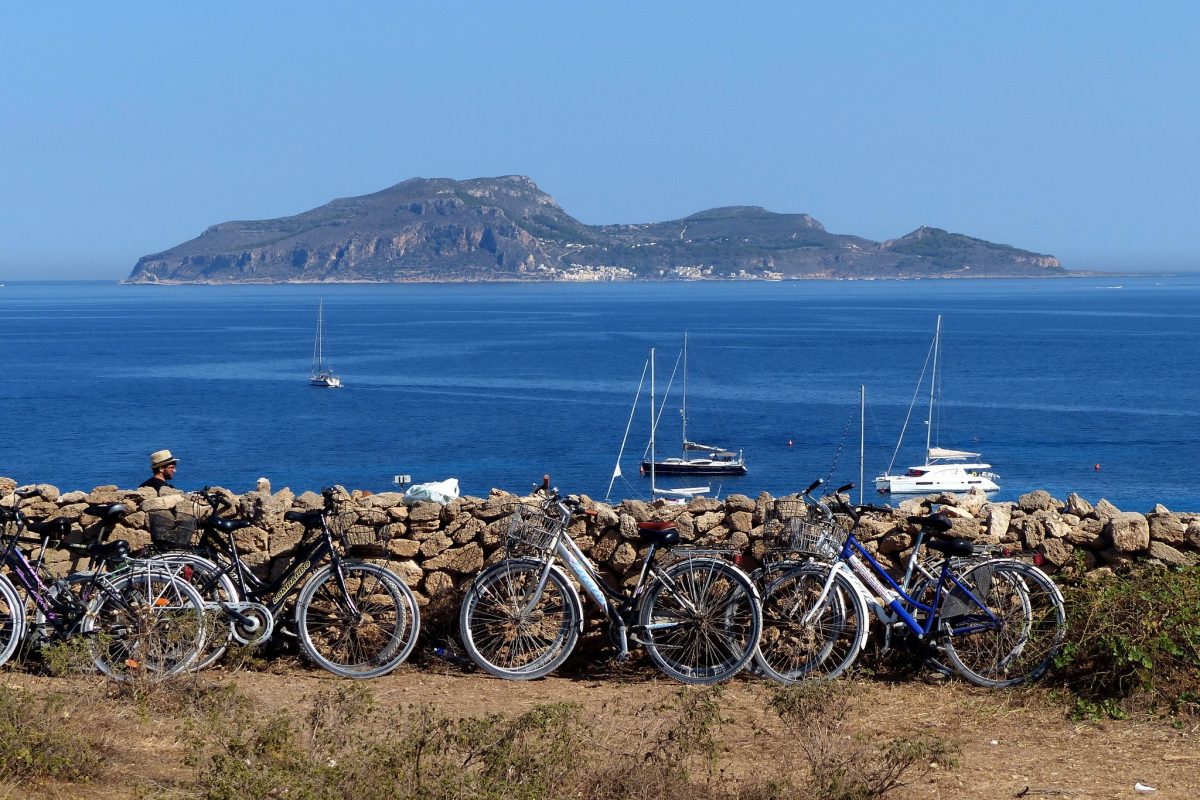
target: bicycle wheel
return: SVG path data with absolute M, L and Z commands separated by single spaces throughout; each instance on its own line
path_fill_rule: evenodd
M 690 558 L 672 565 L 649 587 L 640 604 L 638 632 L 650 658 L 664 673 L 682 682 L 692 684 L 710 684 L 726 680 L 739 672 L 754 655 L 762 629 L 762 614 L 756 589 L 746 574 L 729 562 L 708 558 Z
M 509 680 L 527 680 L 543 677 L 561 665 L 573 650 L 582 628 L 582 605 L 574 587 L 559 569 L 550 566 L 539 595 L 535 596 L 548 565 L 532 559 L 511 559 L 499 563 L 481 573 L 472 584 L 464 598 L 460 611 L 460 633 L 464 648 L 474 663 L 492 675 Z
M 419 613 L 415 596 L 399 576 L 384 567 L 367 562 L 343 560 L 336 564 L 326 565 L 307 582 L 296 601 L 295 617 L 301 645 L 312 660 L 325 669 L 342 677 L 361 679 L 378 677 L 391 671 L 409 656 L 419 633 Z
M 25 604 L 12 583 L 6 576 L 0 574 L 0 665 L 6 663 L 14 654 L 25 635 L 26 625 Z
M 110 575 L 83 574 L 67 579 L 78 588 L 77 595 L 91 597 L 80 631 L 89 638 L 89 647 L 96 667 L 103 673 L 118 680 L 127 680 L 139 675 L 150 675 L 160 678 L 173 677 L 190 667 L 198 658 L 205 641 L 204 601 L 194 588 L 168 571 L 143 565 Z
M 795 566 L 774 580 L 763 592 L 763 633 L 755 656 L 756 662 L 766 675 L 787 685 L 806 678 L 829 679 L 837 677 L 852 665 L 863 649 L 869 629 L 869 611 L 861 595 L 848 577 L 840 571 L 830 579 L 831 568 L 826 564 L 813 562 Z
M 940 616 L 942 630 L 948 633 L 944 645 L 947 656 L 957 671 L 973 683 L 990 688 L 1003 688 L 1036 679 L 1046 671 L 1065 638 L 1066 616 L 1062 595 L 1049 577 L 1035 566 L 1015 561 L 993 561 L 970 567 L 959 579 L 971 590 L 969 595 L 959 587 L 949 592 L 943 601 Z
M 204 648 L 192 669 L 200 670 L 212 665 L 223 656 L 234 637 L 234 621 L 221 609 L 221 604 L 238 603 L 240 598 L 237 588 L 230 576 L 214 562 L 196 554 L 184 552 L 173 552 L 154 557 L 153 562 L 162 564 L 170 571 L 196 588 L 205 603 L 207 634 Z

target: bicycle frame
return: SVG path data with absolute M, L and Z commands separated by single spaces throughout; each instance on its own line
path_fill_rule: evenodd
M 210 591 L 223 575 L 233 575 L 239 592 L 243 598 L 262 603 L 269 611 L 275 620 L 279 620 L 286 602 L 307 577 L 319 569 L 328 556 L 335 563 L 340 563 L 322 519 L 322 536 L 316 539 L 298 556 L 293 559 L 283 574 L 273 581 L 267 582 L 259 578 L 244 564 L 236 548 L 219 534 L 206 526 L 203 531 L 200 542 L 201 546 L 208 545 L 208 551 L 217 556 L 216 560 L 220 569 L 203 588 L 205 592 Z
M 657 544 L 650 544 L 634 589 L 627 594 L 610 586 L 602 577 L 593 563 L 572 539 L 566 535 L 572 516 L 572 510 L 559 499 L 555 501 L 560 520 L 552 549 L 543 556 L 544 566 L 536 589 L 532 594 L 522 613 L 530 613 L 539 603 L 557 557 L 578 581 L 586 593 L 600 608 L 608 619 L 619 627 L 621 649 L 624 654 L 628 649 L 626 632 L 630 625 L 627 615 L 632 612 L 634 603 L 642 596 L 652 580 L 660 581 L 683 602 L 691 606 L 689 601 L 678 593 L 673 582 L 654 561 L 659 548 Z

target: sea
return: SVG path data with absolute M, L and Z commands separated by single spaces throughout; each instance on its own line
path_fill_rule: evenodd
M 210 286 L 121 285 L 108 282 L 8 282 L 0 288 L 0 420 L 0 476 L 72 490 L 111 484 L 132 488 L 149 475 L 148 454 L 167 447 L 181 460 L 174 484 L 188 490 L 212 484 L 249 492 L 261 476 L 298 493 L 337 484 L 377 492 L 395 490 L 397 475 L 418 483 L 456 478 L 463 494 L 485 497 L 493 487 L 522 494 L 547 476 L 561 491 L 614 500 L 650 497 L 650 479 L 637 469 L 651 437 L 649 352 L 655 349 L 654 400 L 661 410 L 654 438 L 658 456 L 679 455 L 682 376 L 677 363 L 684 335 L 688 334 L 687 437 L 745 453 L 748 475 L 704 480 L 658 477 L 659 487 L 710 485 L 713 495 L 797 492 L 819 478 L 834 486 L 865 481 L 864 499 L 871 501 L 873 476 L 921 463 L 927 430 L 934 445 L 978 451 L 1001 478 L 997 499 L 1010 500 L 1035 489 L 1110 501 L 1125 510 L 1200 510 L 1196 460 L 1200 454 L 1200 287 L 1199 276 L 1032 280 L 974 280 Z M 325 356 L 346 385 L 339 390 L 309 386 L 318 303 L 324 301 Z M 938 316 L 943 319 L 934 415 L 929 415 L 929 353 Z

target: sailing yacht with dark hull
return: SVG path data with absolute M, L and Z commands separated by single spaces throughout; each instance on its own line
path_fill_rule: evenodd
M 689 441 L 687 437 L 687 336 L 685 333 L 682 358 L 683 362 L 683 387 L 680 411 L 682 427 L 682 456 L 642 461 L 641 468 L 643 473 L 650 473 L 652 466 L 655 473 L 665 475 L 694 475 L 698 476 L 719 475 L 746 475 L 747 471 L 742 451 L 734 452 L 718 446 Z M 696 453 L 704 453 L 695 457 Z

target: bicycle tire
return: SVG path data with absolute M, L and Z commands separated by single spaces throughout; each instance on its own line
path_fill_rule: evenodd
M 234 636 L 234 622 L 223 611 L 220 604 L 238 603 L 241 595 L 229 574 L 213 561 L 198 554 L 178 551 L 156 556 L 150 561 L 162 564 L 197 589 L 205 603 L 205 618 L 208 629 L 204 648 L 191 669 L 197 671 L 207 668 L 218 661 L 225 653 Z M 175 566 L 191 568 L 189 577 L 181 576 Z
M 576 590 L 559 568 L 534 559 L 507 559 L 485 570 L 473 581 L 463 600 L 460 610 L 460 634 L 465 651 L 477 666 L 494 676 L 509 680 L 528 680 L 540 678 L 558 668 L 573 651 L 582 629 L 582 605 Z M 548 575 L 535 607 L 528 609 L 529 599 L 548 569 Z
M 205 641 L 204 601 L 194 587 L 164 569 L 141 565 L 116 574 L 102 575 L 87 573 L 69 577 L 67 581 L 83 588 L 90 585 L 97 590 L 88 604 L 80 631 L 88 637 L 93 663 L 100 672 L 117 680 L 128 680 L 140 675 L 149 674 L 161 679 L 174 677 L 188 669 L 198 658 Z
M 7 663 L 15 653 L 26 633 L 26 624 L 25 603 L 8 577 L 0 573 L 0 665 Z
M 327 564 L 306 582 L 296 602 L 295 619 L 302 648 L 315 663 L 332 673 L 345 678 L 364 679 L 378 677 L 391 671 L 408 657 L 416 643 L 420 627 L 419 609 L 414 594 L 400 577 L 386 568 L 369 562 L 344 560 L 336 564 Z
M 639 636 L 652 662 L 667 675 L 686 684 L 708 685 L 729 679 L 742 670 L 755 654 L 762 628 L 762 614 L 756 587 L 744 572 L 728 562 L 711 558 L 690 558 L 673 564 L 664 570 L 662 578 L 654 582 L 643 596 L 639 611 Z
M 825 563 L 813 562 L 795 566 L 776 578 L 763 592 L 763 632 L 755 657 L 757 665 L 769 677 L 786 685 L 806 679 L 833 679 L 845 672 L 855 661 L 865 646 L 870 624 L 870 615 L 865 601 L 849 577 L 840 571 L 830 580 L 831 567 Z M 829 592 L 820 601 L 826 583 L 830 583 Z M 815 611 L 815 616 L 806 622 L 806 617 Z
M 986 607 L 995 621 L 983 614 L 979 605 L 958 588 L 948 593 L 942 604 L 939 617 L 945 636 L 944 647 L 951 664 L 968 681 L 987 688 L 1006 688 L 1037 679 L 1048 669 L 1066 635 L 1066 611 L 1061 593 L 1046 573 L 1031 565 L 1009 559 L 975 565 L 964 572 L 959 578 Z

